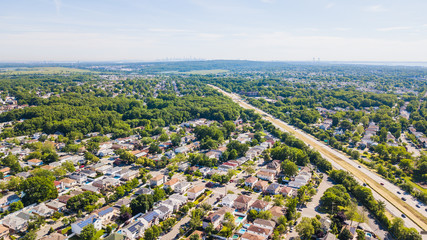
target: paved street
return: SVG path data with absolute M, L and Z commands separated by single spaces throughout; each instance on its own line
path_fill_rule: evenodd
M 384 181 L 385 186 L 381 186 L 379 182 L 384 180 L 378 180 L 378 176 L 368 169 L 360 170 L 357 162 L 351 160 L 346 156 L 332 148 L 319 141 L 312 136 L 300 130 L 293 127 L 282 121 L 277 119 L 261 110 L 241 100 L 238 95 L 228 93 L 214 86 L 213 87 L 231 98 L 241 106 L 247 109 L 252 109 L 264 116 L 262 117 L 271 122 L 277 127 L 283 131 L 291 132 L 295 136 L 318 150 L 324 158 L 331 162 L 334 168 L 339 169 L 344 169 L 353 173 L 356 179 L 361 183 L 365 182 L 369 183 L 369 186 L 374 188 L 373 194 L 374 198 L 385 202 L 386 208 L 392 215 L 400 217 L 402 213 L 401 211 L 404 211 L 406 216 L 411 218 L 405 218 L 405 225 L 408 227 L 412 227 L 420 231 L 423 229 L 418 225 L 420 225 L 427 229 L 427 223 L 424 209 L 417 209 L 412 203 L 409 205 L 402 201 L 396 192 L 392 190 L 391 183 L 386 185 Z M 381 195 L 376 192 L 377 190 Z M 417 224 L 413 221 L 416 220 Z

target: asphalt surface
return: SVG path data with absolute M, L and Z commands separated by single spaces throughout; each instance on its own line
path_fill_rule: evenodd
M 270 115 L 246 103 L 241 101 L 239 96 L 225 92 L 217 87 L 212 86 L 231 98 L 245 108 L 255 109 L 259 113 L 263 115 L 267 120 L 271 121 L 274 125 L 282 130 L 288 131 L 281 126 L 294 129 L 292 130 L 298 133 L 298 135 L 302 136 L 306 139 L 308 138 L 309 140 L 317 145 L 316 148 L 322 155 L 324 157 L 331 162 L 334 168 L 339 169 L 343 169 L 345 168 L 330 157 L 322 153 L 323 152 L 327 153 L 339 158 L 349 164 L 358 171 L 358 170 L 370 179 L 359 179 L 355 176 L 357 180 L 361 183 L 368 181 L 371 183 L 375 183 L 375 190 L 379 191 L 383 194 L 388 194 L 387 189 L 396 196 L 393 198 L 402 198 L 394 189 L 396 186 L 388 182 L 388 184 L 382 179 L 378 179 L 377 175 L 369 170 L 362 167 L 360 169 L 358 163 L 351 160 L 347 157 L 302 131 L 298 130 L 282 121 L 276 119 Z M 401 201 L 395 199 L 391 200 L 384 198 L 375 191 L 372 191 L 375 199 L 385 202 L 386 208 L 391 214 L 399 218 L 403 213 L 396 207 L 393 205 L 397 205 L 403 211 L 418 223 L 417 225 L 413 220 L 404 217 L 405 225 L 408 227 L 413 227 L 419 231 L 423 230 L 420 226 L 426 227 L 427 223 L 425 220 L 426 213 L 424 209 L 418 209 L 414 206 L 413 208 L 410 203 L 408 205 L 417 211 L 421 216 L 412 214 L 407 205 Z M 384 188 L 378 187 L 381 182 L 384 184 Z M 353 169 L 344 169 L 347 170 L 355 170 Z M 318 149 L 323 148 L 325 149 Z

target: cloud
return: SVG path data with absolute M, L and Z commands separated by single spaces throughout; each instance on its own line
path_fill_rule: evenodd
M 364 10 L 367 12 L 384 12 L 389 11 L 381 5 L 370 5 L 372 6 L 367 6 Z

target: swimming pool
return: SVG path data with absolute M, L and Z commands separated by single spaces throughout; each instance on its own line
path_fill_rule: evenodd
M 368 232 L 366 234 L 367 237 L 372 237 L 372 234 Z
M 240 235 L 244 234 L 247 230 L 243 228 L 241 228 L 238 232 L 238 234 L 242 234 Z
M 244 224 L 243 226 L 244 228 L 248 228 L 252 225 L 250 224 Z
M 238 239 L 240 237 L 236 234 L 234 234 L 232 238 L 234 239 Z
M 240 216 L 236 218 L 235 221 L 236 224 L 240 224 L 244 219 L 244 217 Z

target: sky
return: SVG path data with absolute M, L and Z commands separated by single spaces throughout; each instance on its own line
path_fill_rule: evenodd
M 173 59 L 236 59 L 272 61 L 311 61 L 315 58 L 324 61 L 427 61 L 427 1 L 423 0 L 227 0 L 52 0 L 0 0 L 0 61 L 147 61 Z

